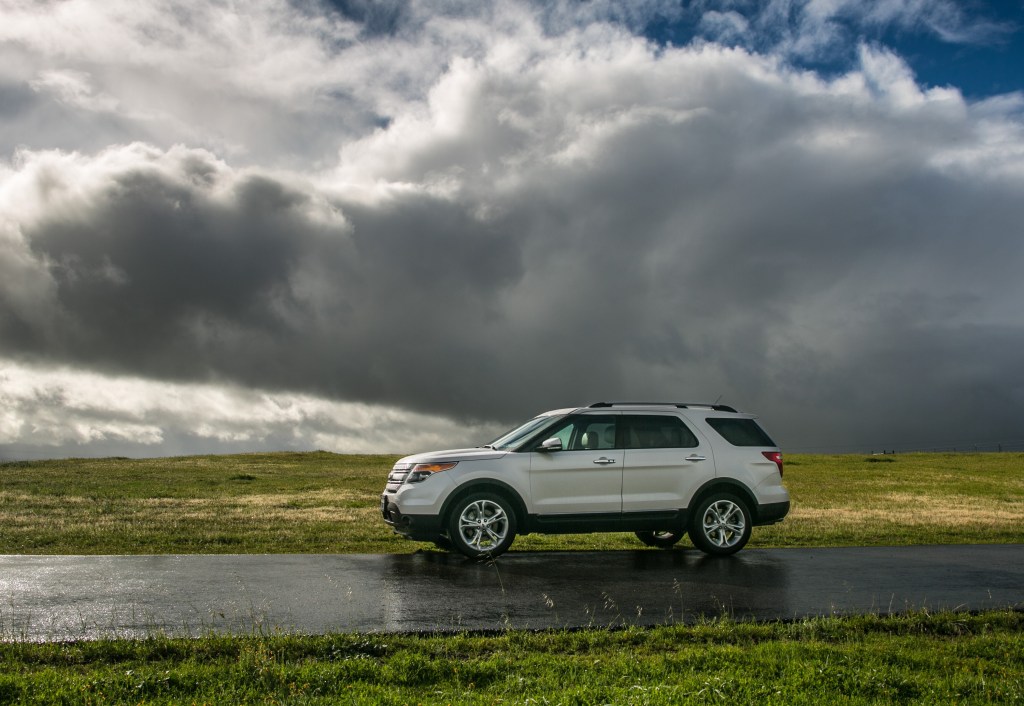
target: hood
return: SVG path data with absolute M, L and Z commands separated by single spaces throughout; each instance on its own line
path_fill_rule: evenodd
M 428 452 L 413 455 L 402 458 L 395 464 L 411 464 L 431 462 L 487 460 L 500 458 L 506 455 L 507 451 L 484 448 L 466 448 Z

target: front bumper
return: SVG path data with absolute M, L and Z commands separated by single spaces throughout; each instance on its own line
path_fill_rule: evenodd
M 381 495 L 380 509 L 384 521 L 398 534 L 409 539 L 420 541 L 434 541 L 442 535 L 441 518 L 435 515 L 403 514 L 396 503 L 391 501 L 387 493 Z

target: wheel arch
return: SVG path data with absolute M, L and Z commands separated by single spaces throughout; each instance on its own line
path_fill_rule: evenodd
M 478 492 L 490 492 L 501 496 L 511 503 L 516 516 L 517 534 L 527 534 L 527 522 L 528 515 L 525 503 L 515 489 L 507 483 L 492 479 L 480 479 L 472 481 L 460 486 L 446 499 L 441 508 L 440 515 L 442 527 L 447 527 L 452 506 L 457 502 L 471 494 Z
M 706 498 L 718 492 L 727 492 L 735 495 L 746 504 L 753 523 L 757 523 L 758 507 L 757 499 L 747 486 L 737 480 L 726 478 L 715 478 L 702 485 L 694 495 L 689 505 L 691 512 Z

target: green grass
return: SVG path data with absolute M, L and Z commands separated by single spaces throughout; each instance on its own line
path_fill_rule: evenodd
M 399 540 L 383 525 L 376 510 L 379 496 L 394 457 L 341 455 L 320 452 L 256 454 L 149 459 L 81 459 L 0 464 L 0 553 L 92 554 L 393 552 L 410 550 L 410 545 Z
M 208 637 L 193 640 L 154 636 L 145 639 L 43 644 L 0 642 L 0 703 L 91 704 L 99 703 L 494 704 L 673 704 L 677 703 L 840 704 L 1024 703 L 1024 613 L 1004 611 L 973 615 L 950 613 L 813 619 L 788 623 L 739 623 L 724 619 L 697 624 L 643 629 L 435 636 L 367 635 Z M 0 553 L 101 554 L 139 553 L 408 552 L 426 546 L 397 538 L 379 521 L 378 496 L 394 457 L 283 453 L 140 460 L 113 459 L 0 464 Z M 790 516 L 780 525 L 755 529 L 751 546 L 812 546 L 1024 542 L 1024 454 L 909 454 L 896 456 L 789 456 L 784 479 L 795 502 Z M 631 534 L 520 537 L 512 550 L 641 548 Z
M 825 700 L 839 704 L 901 703 L 1011 704 L 1024 702 L 1024 614 L 1006 611 L 977 615 L 920 613 L 894 617 L 828 618 L 786 623 L 755 624 L 713 620 L 700 625 L 606 631 L 503 633 L 497 635 L 405 636 L 366 635 L 209 637 L 193 640 L 154 637 L 141 640 L 46 644 L 0 643 L 0 703 L 81 704 L 101 703 L 492 704 L 817 704 Z
M 794 501 L 790 516 L 780 525 L 755 529 L 752 546 L 783 546 L 904 545 L 935 543 L 1016 543 L 1024 541 L 1024 453 L 955 454 L 919 453 L 883 456 L 788 456 L 784 477 Z
M 394 456 L 342 455 L 320 452 L 144 459 L 80 459 L 0 464 L 0 554 L 298 553 L 374 553 L 407 552 L 430 545 L 412 543 L 393 535 L 378 517 L 377 502 Z M 751 546 L 817 546 L 1024 542 L 1024 453 L 983 454 L 909 454 L 893 456 L 787 456 L 785 482 L 794 500 L 791 513 L 782 524 L 754 529 Z M 631 533 L 559 536 L 533 535 L 517 539 L 512 551 L 641 548 Z

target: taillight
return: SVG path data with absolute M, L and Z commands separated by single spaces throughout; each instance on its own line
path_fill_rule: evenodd
M 763 456 L 777 465 L 780 477 L 783 475 L 783 460 L 782 453 L 778 451 L 762 451 Z

